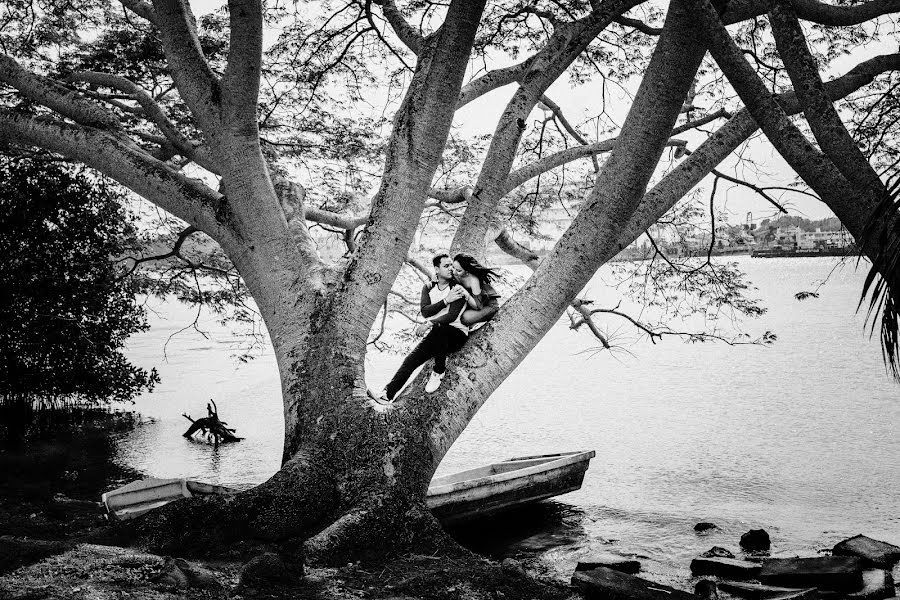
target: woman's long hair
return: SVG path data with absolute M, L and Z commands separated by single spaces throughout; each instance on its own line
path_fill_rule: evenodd
M 501 277 L 496 270 L 483 265 L 472 255 L 465 253 L 459 253 L 453 257 L 454 262 L 458 262 L 465 271 L 477 277 L 482 284 L 487 284 L 491 283 L 493 279 Z

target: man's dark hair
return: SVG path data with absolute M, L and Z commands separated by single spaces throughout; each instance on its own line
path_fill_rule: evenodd
M 433 257 L 432 262 L 434 267 L 439 267 L 440 263 L 443 258 L 450 258 L 450 255 L 447 253 L 439 253 Z

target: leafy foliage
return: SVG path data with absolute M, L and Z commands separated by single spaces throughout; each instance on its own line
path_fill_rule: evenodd
M 134 233 L 133 224 L 120 203 L 121 195 L 104 183 L 58 165 L 0 157 L 0 253 L 5 257 L 0 267 L 0 278 L 4 283 L 0 297 L 0 397 L 6 402 L 55 402 L 73 400 L 100 402 L 128 400 L 143 390 L 151 390 L 159 379 L 154 369 L 148 372 L 129 363 L 121 351 L 128 335 L 147 329 L 144 311 L 135 300 L 135 281 L 121 278 L 112 258 L 121 254 Z

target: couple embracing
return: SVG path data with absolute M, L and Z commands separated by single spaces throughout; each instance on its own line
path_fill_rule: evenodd
M 435 255 L 432 261 L 436 271 L 436 279 L 423 287 L 420 300 L 420 311 L 427 321 L 417 327 L 416 334 L 425 336 L 404 360 L 397 372 L 376 400 L 381 403 L 390 403 L 403 387 L 415 369 L 430 359 L 434 359 L 433 369 L 425 386 L 425 393 L 432 393 L 440 387 L 446 368 L 447 355 L 459 351 L 468 339 L 468 335 L 473 325 L 491 319 L 499 308 L 498 295 L 490 283 L 498 276 L 497 272 L 480 264 L 473 256 L 463 253 L 458 254 L 452 258 L 446 253 Z

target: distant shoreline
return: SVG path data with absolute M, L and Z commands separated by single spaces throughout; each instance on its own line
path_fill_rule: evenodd
M 756 258 L 791 257 L 808 257 L 831 256 L 859 256 L 860 252 L 858 248 L 854 246 L 849 247 L 833 248 L 828 248 L 805 250 L 769 249 L 759 249 L 751 251 L 751 257 Z
M 849 247 L 813 249 L 807 250 L 796 250 L 775 248 L 771 249 L 767 248 L 755 249 L 746 248 L 734 249 L 714 249 L 709 255 L 716 257 L 727 256 L 749 256 L 753 258 L 780 258 L 784 257 L 799 258 L 825 257 L 829 256 L 852 257 L 860 256 L 859 249 L 854 246 Z M 633 255 L 624 252 L 612 258 L 610 262 L 634 262 L 646 260 L 650 260 L 653 256 Z M 520 264 L 515 258 L 496 255 L 488 258 L 490 264 L 500 266 L 507 266 Z M 706 251 L 700 251 L 689 254 L 671 254 L 669 258 L 704 258 L 708 255 Z M 538 256 L 542 259 L 549 252 L 537 252 Z

